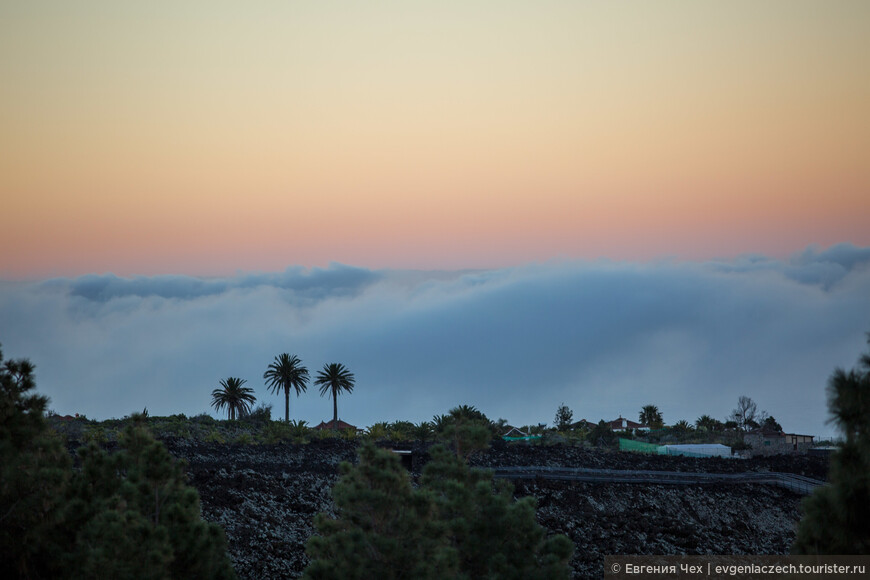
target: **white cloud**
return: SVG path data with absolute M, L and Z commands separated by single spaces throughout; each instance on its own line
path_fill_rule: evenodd
M 222 280 L 169 276 L 127 279 L 110 276 L 87 276 L 34 283 L 0 282 L 0 337 L 6 357 L 29 357 L 37 366 L 38 386 L 59 413 L 81 412 L 95 418 L 119 417 L 147 406 L 152 415 L 209 411 L 209 394 L 221 378 L 239 375 L 281 414 L 283 401 L 267 392 L 261 376 L 274 356 L 284 351 L 299 355 L 314 375 L 326 362 L 343 362 L 357 377 L 355 392 L 338 400 L 341 418 L 362 426 L 381 420 L 423 420 L 461 403 L 474 404 L 493 418 L 504 417 L 515 423 L 552 422 L 557 405 L 565 401 L 579 419 L 635 417 L 643 404 L 658 404 L 668 422 L 709 414 L 723 419 L 744 393 L 777 418 L 787 430 L 828 435 L 824 387 L 834 366 L 851 367 L 865 346 L 864 332 L 870 329 L 870 249 L 843 244 L 823 252 L 813 247 L 785 262 L 754 255 L 726 263 L 546 263 L 493 271 L 461 272 L 372 271 L 335 264 L 325 269 L 291 268 L 280 274 L 243 274 Z M 313 389 L 291 403 L 291 415 L 315 423 L 331 415 L 331 404 Z

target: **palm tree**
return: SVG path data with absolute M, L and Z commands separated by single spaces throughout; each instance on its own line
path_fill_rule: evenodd
M 653 429 L 662 427 L 663 422 L 663 418 L 656 405 L 645 405 L 639 413 L 639 422 L 644 425 L 648 426 Z
M 212 405 L 217 411 L 227 406 L 228 419 L 233 420 L 240 416 L 249 412 L 252 404 L 255 402 L 255 398 L 253 389 L 241 386 L 246 382 L 246 380 L 234 377 L 230 377 L 219 382 L 223 389 L 215 389 L 212 393 Z
M 314 384 L 320 385 L 320 393 L 322 397 L 328 393 L 333 397 L 334 406 L 333 429 L 337 430 L 338 421 L 337 406 L 337 397 L 342 390 L 352 393 L 355 380 L 353 375 L 342 363 L 332 363 L 324 365 L 323 371 L 319 371 Z
M 722 423 L 716 419 L 715 419 L 710 416 L 705 414 L 698 418 L 695 423 L 698 429 L 703 429 L 709 431 L 714 431 L 721 430 L 722 426 Z
M 291 388 L 295 389 L 297 396 L 306 391 L 309 378 L 309 370 L 301 364 L 301 360 L 297 356 L 284 353 L 275 357 L 274 362 L 270 364 L 263 376 L 266 380 L 266 384 L 274 394 L 283 390 L 285 397 L 285 421 L 289 422 L 289 395 Z

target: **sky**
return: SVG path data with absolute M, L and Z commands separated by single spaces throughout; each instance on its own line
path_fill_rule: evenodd
M 870 242 L 870 5 L 866 2 L 496 2 L 61 2 L 0 2 L 0 340 L 7 356 L 33 357 L 58 410 L 119 417 L 145 405 L 139 394 L 170 389 L 187 412 L 200 412 L 201 393 L 228 374 L 242 374 L 254 384 L 274 354 L 290 350 L 317 368 L 335 356 L 360 367 L 360 389 L 383 389 L 352 421 L 441 413 L 464 397 L 516 422 L 547 421 L 563 398 L 581 416 L 637 413 L 605 404 L 582 411 L 592 397 L 650 383 L 674 399 L 695 389 L 719 417 L 759 378 L 782 374 L 798 380 L 804 402 L 813 401 L 811 429 L 824 429 L 823 384 L 834 365 L 851 366 L 869 329 L 863 255 Z M 518 356 L 529 369 L 515 375 L 548 392 L 534 413 L 527 400 L 509 407 L 483 396 L 500 384 L 520 384 L 490 367 L 516 365 Z M 724 367 L 753 350 L 756 364 L 701 380 L 701 366 Z M 231 351 L 247 355 L 232 368 L 222 368 Z M 373 348 L 374 344 L 403 354 L 402 363 Z M 726 338 L 748 345 L 742 354 L 725 347 Z M 468 353 L 476 353 L 481 369 L 466 368 Z M 605 366 L 617 353 L 634 364 Z M 169 405 L 151 396 L 149 410 Z M 732 321 L 746 320 L 745 335 Z

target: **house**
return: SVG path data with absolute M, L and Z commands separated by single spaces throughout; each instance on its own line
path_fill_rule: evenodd
M 809 435 L 789 434 L 785 434 L 786 443 L 794 446 L 794 450 L 798 450 L 798 445 L 806 444 L 813 445 L 814 436 Z
M 784 443 L 784 439 L 785 433 L 781 431 L 767 428 L 758 428 L 747 432 L 744 436 L 744 441 L 748 444 L 754 447 L 770 446 L 778 446 Z
M 618 419 L 612 421 L 608 421 L 607 424 L 612 431 L 624 431 L 628 429 L 644 431 L 648 431 L 649 427 L 624 418 L 620 416 Z
M 352 429 L 359 432 L 359 429 L 352 425 L 341 420 L 338 420 L 337 427 L 331 419 L 329 422 L 323 422 L 312 428 L 318 430 L 331 430 L 335 428 L 340 431 L 348 429 Z
M 754 454 L 759 454 L 768 455 L 792 452 L 805 451 L 812 447 L 814 436 L 809 435 L 791 434 L 780 431 L 767 428 L 758 428 L 746 433 L 743 440 L 752 447 Z

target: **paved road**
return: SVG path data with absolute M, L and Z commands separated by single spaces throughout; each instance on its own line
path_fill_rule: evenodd
M 520 467 L 499 467 L 493 469 L 495 477 L 509 479 L 545 479 L 587 482 L 630 483 L 646 483 L 680 485 L 719 484 L 766 484 L 779 486 L 806 495 L 811 494 L 815 489 L 826 482 L 794 474 L 774 472 L 750 472 L 730 474 L 686 472 L 630 470 L 615 470 L 584 468 L 572 468 L 529 466 Z

